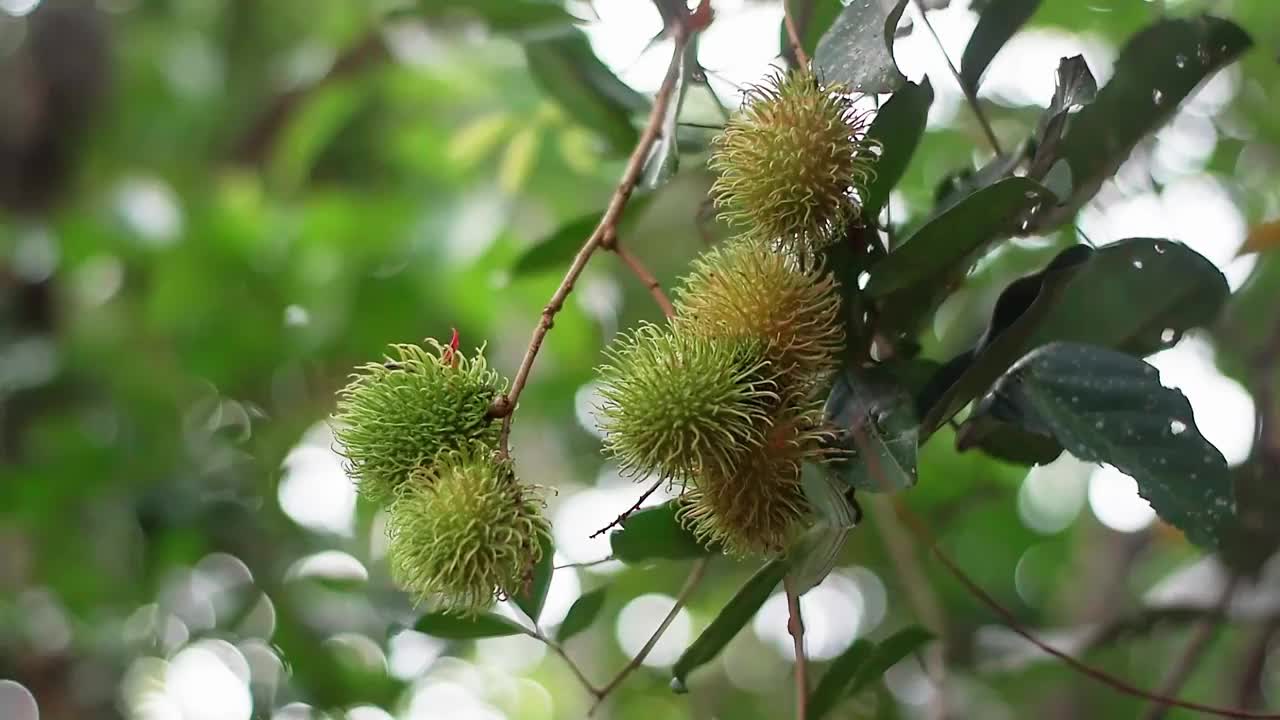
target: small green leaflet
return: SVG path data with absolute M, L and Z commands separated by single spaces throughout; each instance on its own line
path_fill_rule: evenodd
M 573 603 L 556 633 L 556 642 L 563 643 L 572 637 L 587 629 L 603 609 L 606 596 L 606 588 L 599 588 L 582 595 Z
M 443 639 L 475 639 L 516 635 L 524 632 L 517 624 L 506 618 L 490 612 L 471 617 L 439 612 L 425 614 L 414 625 L 415 631 Z

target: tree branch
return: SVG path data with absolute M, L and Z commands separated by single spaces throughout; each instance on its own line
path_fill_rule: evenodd
M 796 62 L 802 67 L 808 67 L 809 63 L 809 59 L 804 49 L 801 36 L 791 10 L 791 2 L 788 0 L 783 0 L 784 18 L 784 23 Z
M 645 286 L 666 317 L 670 318 L 675 316 L 674 307 L 656 278 L 638 258 L 618 242 L 615 236 L 611 235 L 602 242 L 602 246 L 615 254 Z
M 914 0 L 922 21 L 932 36 L 940 52 L 943 56 L 952 74 L 973 111 L 985 135 L 993 150 L 999 155 L 1004 154 L 1001 146 L 986 115 L 979 102 L 975 92 L 964 81 L 945 48 L 939 36 L 929 20 L 926 9 L 923 4 L 922 0 Z
M 543 342 L 555 319 L 591 257 L 606 239 L 616 235 L 617 225 L 629 200 L 641 177 L 652 147 L 661 134 L 663 121 L 680 75 L 681 58 L 689 39 L 689 32 L 686 27 L 677 24 L 670 29 L 674 40 L 671 60 L 665 77 L 657 93 L 646 125 L 627 163 L 622 176 L 600 221 L 578 252 L 560 284 L 543 310 L 509 391 L 495 400 L 490 410 L 490 416 L 503 418 L 499 439 L 499 451 L 504 454 L 509 453 L 509 438 L 513 412 Z
M 1218 628 L 1222 621 L 1223 613 L 1230 602 L 1238 581 L 1238 575 L 1232 574 L 1226 584 L 1212 614 L 1197 622 L 1182 653 L 1167 672 L 1158 692 L 1163 696 L 1176 696 L 1190 676 L 1214 637 Z M 1160 720 L 1165 717 L 1169 708 L 1168 704 L 1161 699 L 1151 705 L 1142 716 L 1144 720 Z
M 789 614 L 787 628 L 793 639 L 795 662 L 794 666 L 795 704 L 795 720 L 807 720 L 807 699 L 808 695 L 807 664 L 804 643 L 804 625 L 799 600 L 799 595 L 795 593 L 789 577 L 784 577 L 783 581 Z
M 639 510 L 644 501 L 661 487 L 665 479 L 660 478 L 644 491 L 633 505 L 619 515 L 607 525 L 591 534 L 589 538 L 593 539 L 598 536 L 602 535 L 615 526 L 619 526 L 631 515 Z
M 671 609 L 639 652 L 616 674 L 614 678 L 599 690 L 596 703 L 589 710 L 588 715 L 594 715 L 605 698 L 623 682 L 642 663 L 675 618 L 704 575 L 708 564 L 708 558 L 702 558 L 694 563 L 686 580 Z

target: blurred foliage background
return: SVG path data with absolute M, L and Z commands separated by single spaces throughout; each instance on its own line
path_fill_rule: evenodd
M 549 1 L 540 10 L 572 13 L 581 29 L 547 28 L 520 15 L 539 3 L 478 0 L 0 0 L 0 717 L 7 719 L 571 718 L 584 716 L 591 701 L 558 658 L 527 636 L 448 642 L 409 629 L 417 614 L 387 578 L 382 517 L 355 499 L 324 421 L 351 366 L 380 356 L 385 345 L 459 333 L 463 347 L 485 345 L 498 370 L 513 373 L 541 308 L 608 197 L 671 52 L 658 11 L 646 0 Z M 1280 216 L 1280 5 L 1273 0 L 1046 0 L 990 67 L 980 97 L 1007 145 L 1028 134 L 1052 96 L 1058 58 L 1082 52 L 1101 83 L 1125 39 L 1160 16 L 1210 11 L 1247 29 L 1256 47 L 1201 87 L 1081 212 L 1077 225 L 1047 237 L 1021 237 L 985 257 L 921 339 L 927 356 L 944 360 L 980 335 L 1000 289 L 1082 235 L 1099 244 L 1133 235 L 1180 239 L 1222 267 L 1235 291 L 1222 321 L 1152 360 L 1192 401 L 1200 429 L 1234 464 L 1269 472 L 1266 452 L 1279 438 L 1255 438 L 1255 413 L 1275 403 L 1272 339 L 1280 272 L 1264 222 Z M 1227 573 L 1154 518 L 1122 476 L 1066 458 L 1029 470 L 956 449 L 945 428 L 922 449 L 919 485 L 904 496 L 967 571 L 1044 638 L 1144 687 L 1155 687 L 1197 618 L 1210 611 Z M 643 287 L 609 255 L 597 256 L 550 335 L 516 419 L 513 446 L 524 479 L 557 489 L 550 501 L 559 563 L 589 563 L 609 556 L 608 538 L 587 538 L 633 502 L 639 490 L 602 460 L 591 414 L 593 366 L 615 331 L 661 315 Z M 916 546 L 949 640 L 943 690 L 911 656 L 839 711 L 845 717 L 1026 718 L 1137 717 L 1142 703 L 1085 680 L 1018 642 Z M 681 116 L 681 171 L 627 214 L 622 238 L 669 288 L 698 252 L 724 235 L 707 207 L 706 143 L 749 84 L 779 62 L 781 7 L 776 0 L 719 0 L 697 54 L 709 84 L 691 87 Z M 603 718 L 779 718 L 791 708 L 790 645 L 781 590 L 720 658 L 691 677 L 689 695 L 672 694 L 665 669 L 756 567 L 720 558 L 642 667 L 603 706 Z M 543 624 L 554 626 L 581 593 L 606 586 L 604 612 L 567 647 L 601 684 L 633 655 L 674 601 L 688 563 L 673 561 L 630 566 L 609 562 L 555 572 Z M 852 535 L 835 573 L 804 599 L 810 653 L 819 668 L 854 641 L 920 622 L 873 514 Z M 894 54 L 908 78 L 930 77 L 936 96 L 925 135 L 889 205 L 893 222 L 909 224 L 929 209 L 940 182 L 991 157 L 977 123 L 913 6 L 900 26 Z M 1280 575 L 1267 570 L 1238 590 L 1219 636 L 1183 694 L 1232 705 L 1280 704 Z M 930 19 L 957 62 L 984 2 L 932 2 Z

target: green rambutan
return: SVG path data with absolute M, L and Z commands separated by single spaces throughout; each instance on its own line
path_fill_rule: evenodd
M 727 472 L 737 464 L 737 459 L 750 448 L 762 445 L 771 422 L 770 411 L 777 402 L 775 372 L 764 356 L 764 346 L 757 339 L 738 337 L 716 338 L 645 324 L 631 334 L 624 334 L 606 353 L 609 363 L 600 368 L 600 425 L 606 434 L 604 448 L 617 459 L 623 472 L 685 480 L 705 472 Z
M 811 509 L 802 485 L 801 474 L 803 462 L 819 460 L 825 456 L 824 442 L 829 436 L 820 426 L 821 412 L 816 402 L 788 408 L 768 432 L 765 443 L 746 452 L 729 472 L 710 470 L 699 475 L 692 489 L 683 496 L 678 513 L 679 520 L 705 544 L 721 544 L 727 554 L 738 556 L 778 554 L 788 548 L 810 522 Z
M 347 473 L 355 480 L 362 495 L 379 503 L 391 499 L 399 486 L 442 451 L 454 450 L 476 441 L 492 446 L 498 438 L 499 423 L 489 415 L 490 404 L 506 387 L 505 381 L 488 368 L 480 349 L 470 358 L 433 340 L 426 341 L 430 349 L 410 344 L 391 345 L 391 354 L 381 363 L 370 363 L 356 369 L 349 384 L 339 394 L 338 407 L 333 419 L 334 432 L 340 452 L 345 456 Z
M 820 267 L 803 268 L 797 258 L 772 252 L 764 243 L 744 240 L 725 244 L 702 255 L 694 264 L 694 270 L 677 290 L 677 316 L 691 331 L 711 335 L 742 335 L 759 339 L 764 344 L 765 354 L 780 374 L 780 385 L 801 391 L 837 365 L 844 338 L 840 315 L 841 302 L 832 276 Z
M 852 100 L 837 87 L 824 87 L 808 70 L 796 70 L 786 74 L 777 74 L 747 91 L 743 109 L 728 122 L 723 133 L 717 137 L 709 166 L 720 175 L 711 189 L 722 219 L 745 228 L 745 235 L 759 238 L 804 255 L 827 245 L 846 222 L 857 217 L 860 208 L 858 195 L 871 177 L 876 156 L 871 152 L 872 143 L 865 139 L 866 115 L 855 110 Z
M 409 481 L 400 485 L 390 509 L 388 525 L 390 563 L 393 579 L 419 602 L 434 601 L 443 610 L 459 614 L 473 614 L 490 606 L 494 600 L 518 593 L 542 555 L 540 539 L 550 533 L 537 488 L 519 483 L 509 460 L 500 460 L 493 451 L 479 444 L 441 453 L 432 463 L 418 468 Z

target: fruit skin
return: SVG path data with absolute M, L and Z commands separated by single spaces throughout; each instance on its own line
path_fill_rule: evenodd
M 495 446 L 501 424 L 489 415 L 490 403 L 506 389 L 506 382 L 487 367 L 481 348 L 470 358 L 433 340 L 426 340 L 426 347 L 410 344 L 393 344 L 384 362 L 366 364 L 356 369 L 349 384 L 340 393 L 333 424 L 339 452 L 346 458 L 346 470 L 364 497 L 382 504 L 394 498 L 396 490 L 423 466 L 431 464 L 438 453 L 457 449 L 474 442 Z
M 858 197 L 873 175 L 874 143 L 865 139 L 867 116 L 854 108 L 852 100 L 836 87 L 823 87 L 807 69 L 774 75 L 763 84 L 748 88 L 743 109 L 729 121 L 723 133 L 716 138 L 709 167 L 719 175 L 711 190 L 723 221 L 743 227 L 745 236 L 757 238 L 806 257 L 832 242 L 847 222 L 857 218 L 860 208 Z
M 738 557 L 781 554 L 811 523 L 811 507 L 805 495 L 801 479 L 802 464 L 807 461 L 820 461 L 828 453 L 823 448 L 830 435 L 821 428 L 821 412 L 816 402 L 788 407 L 769 432 L 765 444 L 744 454 L 737 465 L 727 473 L 712 471 L 700 475 L 691 489 L 682 496 L 677 513 L 680 522 L 704 544 L 721 546 L 726 554 Z
M 694 269 L 675 293 L 678 318 L 693 332 L 709 335 L 747 336 L 759 339 L 765 345 L 765 354 L 778 372 L 781 387 L 802 394 L 836 368 L 844 343 L 843 325 L 840 319 L 841 301 L 835 281 L 821 266 L 800 263 L 795 257 L 772 252 L 764 243 L 743 240 L 724 244 L 703 254 L 694 264 Z
M 418 602 L 434 602 L 439 609 L 455 614 L 473 615 L 491 606 L 494 600 L 517 594 L 542 556 L 541 538 L 549 536 L 550 526 L 544 515 L 539 489 L 518 482 L 510 460 L 502 460 L 491 450 L 481 445 L 471 445 L 460 450 L 444 452 L 430 464 L 418 468 L 409 482 L 400 485 L 390 509 L 388 524 L 390 566 L 393 579 Z
M 744 453 L 763 444 L 771 422 L 770 411 L 778 403 L 776 373 L 764 356 L 764 346 L 756 339 L 737 337 L 714 338 L 683 331 L 681 327 L 643 324 L 634 332 L 622 335 L 606 352 L 609 363 L 599 368 L 601 403 L 598 408 L 600 427 L 605 433 L 605 451 L 617 459 L 623 474 L 650 475 L 686 482 L 705 472 L 730 472 Z

